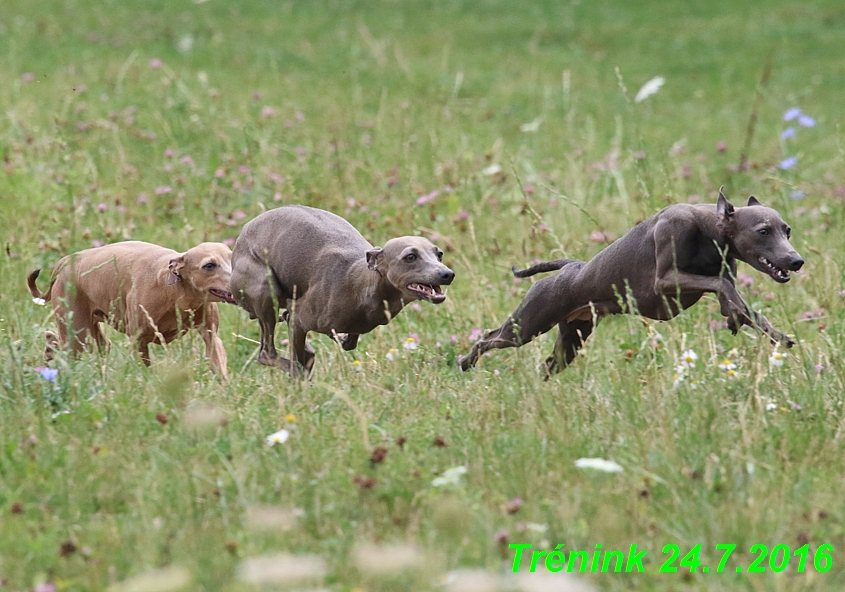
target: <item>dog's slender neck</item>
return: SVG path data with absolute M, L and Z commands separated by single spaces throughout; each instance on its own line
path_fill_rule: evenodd
M 354 262 L 349 269 L 348 276 L 354 289 L 354 293 L 358 295 L 359 300 L 366 308 L 384 312 L 386 301 L 388 311 L 392 317 L 399 313 L 404 305 L 401 293 L 397 288 L 393 286 L 381 271 L 377 269 L 370 269 L 366 260 L 362 259 Z

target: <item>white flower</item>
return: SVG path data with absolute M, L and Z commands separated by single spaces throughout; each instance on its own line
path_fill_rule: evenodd
M 363 371 L 363 367 L 362 363 L 358 360 L 354 360 L 352 363 L 353 370 L 357 372 L 359 372 Z
M 502 170 L 499 164 L 494 163 L 487 167 L 481 172 L 486 175 L 493 175 L 498 173 Z
M 290 435 L 290 431 L 283 429 L 266 437 L 266 442 L 268 446 L 272 446 L 278 443 L 285 443 L 288 439 Z
M 737 366 L 729 359 L 725 359 L 718 364 L 718 368 L 722 370 L 728 371 L 735 370 Z
M 597 458 L 582 458 L 575 461 L 575 466 L 578 468 L 585 468 L 598 470 L 613 473 L 623 472 L 624 471 L 623 467 L 614 461 Z
M 520 131 L 528 133 L 532 132 L 536 132 L 539 128 L 543 120 L 543 117 L 537 117 L 532 121 L 528 123 L 522 124 L 520 127 Z
M 680 372 L 673 375 L 673 388 L 676 388 L 684 381 L 685 377 L 683 373 Z
M 37 305 L 42 306 L 46 305 L 46 300 L 42 298 L 36 297 L 31 300 Z
M 385 356 L 387 360 L 391 361 L 395 360 L 396 354 L 398 354 L 398 350 L 394 349 L 396 348 L 392 348 L 390 349 L 389 349 Z
M 695 367 L 695 361 L 699 358 L 692 348 L 683 352 L 681 356 L 681 364 L 686 367 L 693 368 Z
M 461 465 L 446 470 L 443 474 L 432 481 L 432 485 L 435 487 L 439 487 L 455 485 L 456 486 L 461 484 L 462 476 L 466 474 L 467 470 L 465 466 Z
M 416 349 L 417 349 L 418 345 L 416 339 L 413 337 L 408 337 L 404 344 L 403 343 L 403 348 L 406 350 L 412 351 Z
M 638 103 L 657 93 L 664 84 L 666 80 L 661 76 L 657 76 L 648 81 L 640 88 L 635 97 L 635 102 Z
M 776 403 L 772 402 L 768 402 L 770 403 L 767 403 L 765 409 L 768 411 L 775 410 L 777 407 Z
M 533 531 L 542 533 L 546 532 L 549 528 L 547 524 L 529 522 L 525 524 L 525 529 Z
M 783 366 L 785 360 L 788 354 L 784 352 L 774 351 L 769 358 L 769 364 L 773 366 L 777 366 L 778 367 Z

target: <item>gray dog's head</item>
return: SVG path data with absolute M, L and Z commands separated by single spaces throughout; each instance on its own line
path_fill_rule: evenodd
M 426 239 L 421 237 L 404 236 L 389 240 L 382 249 L 377 247 L 367 252 L 366 256 L 369 269 L 377 271 L 393 286 L 402 293 L 405 302 L 423 299 L 436 304 L 442 303 L 447 298 L 442 286 L 451 284 L 455 276 L 454 272 L 442 263 L 443 251 Z
M 763 205 L 753 196 L 749 197 L 747 206 L 735 208 L 720 191 L 717 207 L 717 213 L 729 242 L 734 256 L 770 276 L 780 284 L 790 281 L 790 271 L 798 271 L 805 261 L 789 243 L 791 229 L 776 210 Z

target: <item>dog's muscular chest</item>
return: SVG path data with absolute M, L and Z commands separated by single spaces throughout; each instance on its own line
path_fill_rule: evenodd
M 702 237 L 694 243 L 684 259 L 683 271 L 696 275 L 709 276 L 718 276 L 722 274 L 726 264 L 731 264 L 731 258 L 726 258 L 709 239 Z

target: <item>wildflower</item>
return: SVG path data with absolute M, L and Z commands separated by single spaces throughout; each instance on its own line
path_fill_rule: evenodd
M 802 113 L 800 108 L 794 107 L 789 109 L 785 112 L 783 117 L 784 121 L 791 121 L 799 117 Z
M 498 173 L 502 170 L 499 164 L 494 163 L 483 169 L 482 173 L 489 176 L 494 175 Z
M 725 372 L 729 378 L 738 378 L 738 374 L 735 369 L 729 369 Z
M 273 446 L 278 443 L 285 443 L 288 439 L 290 435 L 290 431 L 283 429 L 266 437 L 266 442 L 268 446 Z
M 394 348 L 390 348 L 392 349 L 389 349 L 385 356 L 387 360 L 391 361 L 395 360 L 397 353 L 398 355 L 398 350 Z
M 824 366 L 821 364 L 816 364 L 814 367 L 814 368 L 817 372 L 821 372 L 824 370 Z
M 797 157 L 787 157 L 780 162 L 779 167 L 782 170 L 787 170 L 795 166 L 798 160 Z
M 794 200 L 799 200 L 804 198 L 806 193 L 800 190 L 796 190 L 792 192 L 791 191 L 790 198 Z
M 575 461 L 575 466 L 578 468 L 592 469 L 612 473 L 618 473 L 624 471 L 623 467 L 614 461 L 597 458 L 582 458 Z
M 807 128 L 814 127 L 816 122 L 813 118 L 803 113 L 798 119 L 798 123 L 802 126 Z
M 514 514 L 518 512 L 521 508 L 523 504 L 523 499 L 520 497 L 515 497 L 506 503 L 504 507 L 505 511 L 509 514 Z
M 36 79 L 34 73 L 30 72 L 26 72 L 21 75 L 21 80 L 23 83 L 27 83 L 32 82 Z
M 689 368 L 695 368 L 695 361 L 699 358 L 692 348 L 683 352 L 681 356 L 681 366 Z
M 481 329 L 476 328 L 471 331 L 471 332 L 468 339 L 470 343 L 477 341 L 481 338 L 483 334 L 483 330 Z
M 142 192 L 138 194 L 137 203 L 142 205 L 148 203 L 148 197 L 147 193 L 143 192 Z
M 56 382 L 59 371 L 60 370 L 47 367 L 37 367 L 33 370 L 46 380 L 50 382 Z
M 781 134 L 781 138 L 784 139 L 788 139 L 792 138 L 796 135 L 796 131 L 795 128 L 790 126 L 791 127 L 786 128 Z
M 352 363 L 353 370 L 356 372 L 360 372 L 363 371 L 363 367 L 362 363 L 358 360 L 354 360 Z
M 417 199 L 416 202 L 417 205 L 424 205 L 429 203 L 433 201 L 436 197 L 440 195 L 440 190 L 436 189 L 429 193 L 422 196 Z
M 275 115 L 275 109 L 271 106 L 264 106 L 261 112 L 262 116 L 267 118 L 272 117 Z
M 447 469 L 443 474 L 432 481 L 432 486 L 436 487 L 453 486 L 460 486 L 462 483 L 462 477 L 468 472 L 465 466 L 461 465 Z
M 162 61 L 158 58 L 154 58 L 150 60 L 149 67 L 152 69 L 160 69 L 162 66 Z
M 680 366 L 676 369 L 676 373 L 673 376 L 673 388 L 677 388 L 685 379 L 685 375 L 686 367 Z
M 295 415 L 290 413 L 285 416 L 285 422 L 289 424 L 293 424 L 297 423 L 297 419 Z
M 107 205 L 106 203 L 99 203 L 97 207 L 98 212 L 102 212 L 101 213 L 106 211 L 108 206 Z
M 777 409 L 777 404 L 771 401 L 767 403 L 765 407 L 766 411 L 771 411 Z
M 769 364 L 772 366 L 776 366 L 778 367 L 783 366 L 785 360 L 788 354 L 784 352 L 774 351 L 769 358 Z
M 418 346 L 416 339 L 413 337 L 408 337 L 403 345 L 403 349 L 410 351 L 417 350 Z
M 646 82 L 638 91 L 634 99 L 635 103 L 639 103 L 658 92 L 665 82 L 665 78 L 661 76 L 657 76 Z
M 729 359 L 725 359 L 720 363 L 718 364 L 718 368 L 723 370 L 728 371 L 736 369 L 736 365 Z
M 525 525 L 525 529 L 535 532 L 543 533 L 548 530 L 548 525 L 546 524 L 528 522 Z M 590 459 L 581 459 L 584 460 L 592 460 Z
M 722 153 L 726 152 L 727 148 L 727 146 L 725 142 L 721 142 L 717 143 L 716 148 L 717 151 Z
M 158 186 L 155 190 L 155 194 L 158 195 L 168 194 L 172 192 L 172 187 L 168 186 Z

